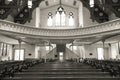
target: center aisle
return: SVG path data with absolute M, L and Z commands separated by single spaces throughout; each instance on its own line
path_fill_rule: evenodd
M 5 80 L 119 80 L 120 78 L 115 78 L 111 77 L 109 73 L 107 72 L 101 72 L 101 70 L 96 70 L 98 69 L 92 68 L 92 67 L 82 63 L 68 62 L 69 61 L 61 62 L 57 61 L 55 62 L 51 62 L 39 64 L 26 70 L 22 72 L 18 73 L 17 73 L 14 75 L 16 76 L 11 79 L 6 78 Z

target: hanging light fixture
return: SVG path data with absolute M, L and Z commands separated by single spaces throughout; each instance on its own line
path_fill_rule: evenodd
M 23 4 L 24 0 L 17 0 L 17 6 L 20 7 L 24 4 L 24 2 Z M 28 0 L 28 4 L 27 2 L 28 8 L 32 8 L 32 0 Z M 11 2 L 15 3 L 14 0 L 8 0 L 6 1 Z
M 32 8 L 32 0 L 28 0 L 28 8 Z
M 10 2 L 14 0 L 8 0 Z
M 94 0 L 90 0 L 89 3 L 89 4 L 91 8 L 94 7 Z

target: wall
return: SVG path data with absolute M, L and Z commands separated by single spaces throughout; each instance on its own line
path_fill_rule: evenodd
M 11 38 L 5 37 L 7 36 L 0 35 L 0 49 L 1 49 L 1 43 L 5 43 L 9 45 L 8 46 L 7 55 L 6 56 L 2 56 L 1 54 L 3 54 L 1 52 L 2 50 L 0 50 L 0 56 L 0 60 L 12 60 L 13 58 L 13 51 L 12 44 L 17 44 L 18 42 L 18 41 Z
M 40 16 L 41 22 L 41 27 L 46 27 L 47 25 L 48 13 L 51 12 L 52 12 L 53 16 L 54 16 L 53 19 L 53 24 L 56 24 L 55 23 L 55 16 L 57 9 L 59 6 L 58 4 L 57 6 L 49 7 L 51 8 L 41 9 L 40 11 L 41 13 L 40 14 L 41 18 Z M 62 8 L 63 6 L 66 13 L 68 19 L 69 15 L 68 17 L 69 13 L 69 12 L 73 12 L 74 17 L 75 21 L 74 20 L 75 24 L 75 27 L 79 26 L 78 25 L 78 9 L 76 8 L 74 8 L 63 5 Z M 68 24 L 68 20 L 67 19 L 66 24 Z M 54 25 L 54 26 L 55 26 L 56 25 Z M 66 27 L 66 26 L 65 25 L 65 27 Z
M 93 20 L 89 18 L 92 17 L 90 15 L 90 11 L 85 7 L 83 7 L 83 27 L 89 27 L 87 26 L 98 24 L 95 20 L 95 22 L 91 21 Z
M 98 55 L 97 48 L 103 48 L 103 44 L 92 44 L 94 45 L 90 45 L 76 46 L 67 47 L 72 50 L 70 51 L 72 51 L 80 57 L 78 58 L 94 58 L 98 59 Z M 110 46 L 107 44 L 105 44 L 104 51 L 104 56 L 103 54 L 104 58 L 105 59 L 110 59 Z M 92 55 L 89 54 L 92 53 Z
M 5 51 L 2 56 L 2 50 L 3 52 L 2 48 L 3 46 L 1 44 L 3 43 L 0 43 L 0 57 L 0 61 L 3 60 L 1 61 L 12 60 L 13 55 L 12 57 L 13 53 L 12 45 L 8 44 L 10 45 L 6 44 L 8 45 L 7 48 L 7 55 L 5 55 Z
M 38 6 L 36 9 L 36 23 L 35 25 L 38 29 L 40 26 L 40 8 Z
M 85 56 L 87 58 L 98 58 L 98 55 L 97 48 L 103 48 L 103 44 L 101 43 L 98 44 L 88 45 L 85 46 L 85 53 L 86 51 Z M 106 43 L 104 47 L 104 55 L 103 56 L 105 60 L 108 59 L 110 59 L 110 55 L 109 57 L 110 53 L 110 46 Z M 90 53 L 94 54 L 91 56 L 88 54 Z
M 32 13 L 32 18 L 30 22 L 27 21 L 24 25 L 26 25 L 30 27 L 36 27 L 36 9 L 34 9 Z
M 25 59 L 31 59 L 35 58 L 35 45 L 23 44 L 21 45 L 21 49 L 25 49 Z M 19 45 L 17 43 L 14 47 L 14 51 L 16 49 L 19 49 Z M 28 55 L 31 54 L 31 56 Z
M 97 52 L 97 50 L 96 46 L 92 45 L 85 45 L 85 58 L 97 58 L 98 57 Z M 89 54 L 92 53 L 92 55 Z
M 79 1 L 78 13 L 79 17 L 79 27 L 82 28 L 83 26 L 83 5 L 81 1 Z
M 39 53 L 40 58 L 47 58 L 45 57 L 46 55 L 49 51 L 46 50 L 45 46 L 40 46 Z
M 108 60 L 109 58 L 110 60 L 110 52 L 111 54 L 110 49 L 110 45 L 109 47 L 105 47 L 104 50 L 104 58 Z
M 73 47 L 69 47 L 67 46 L 65 54 L 65 58 L 67 59 L 76 58 L 80 57 L 78 58 L 98 58 L 97 48 L 103 48 L 103 45 L 101 44 L 95 44 L 91 45 L 87 45 L 81 46 L 77 46 L 77 47 L 75 50 Z M 36 46 L 26 44 L 22 44 L 22 48 L 26 49 L 25 50 L 25 59 L 28 58 L 34 58 L 41 59 L 39 58 L 49 59 L 47 58 L 52 59 L 50 58 L 55 59 L 55 54 L 57 54 L 56 52 L 56 48 L 53 49 L 51 46 L 49 50 L 46 50 L 46 46 L 39 46 L 39 48 L 36 48 L 37 50 L 37 56 L 36 54 L 35 47 Z M 104 59 L 118 59 L 120 58 L 120 54 L 118 52 L 118 44 L 116 43 L 114 44 L 110 44 L 112 45 L 105 44 L 104 53 Z M 19 48 L 18 45 L 15 45 L 14 49 L 17 48 Z M 32 53 L 32 56 L 28 56 L 29 53 Z M 93 55 L 90 55 L 91 52 Z M 115 56 L 113 55 L 116 54 Z
M 49 52 L 46 56 L 47 59 L 56 59 L 55 55 L 57 55 L 56 48 L 55 48 Z
M 39 52 L 40 48 L 39 46 L 35 45 L 35 58 L 38 59 L 40 58 Z
M 7 37 L 0 34 L 0 42 L 2 42 L 10 44 L 17 44 L 19 42 L 17 40 L 10 38 Z
M 70 59 L 79 58 L 79 55 L 78 55 L 68 48 L 66 48 L 65 57 L 65 59 Z
M 30 22 L 27 22 L 23 25 L 27 25 L 31 27 L 35 27 L 39 28 L 40 26 L 40 8 L 38 6 L 37 8 L 33 10 L 32 14 L 32 18 Z
M 35 51 L 35 55 L 36 57 L 34 58 L 41 59 L 39 58 L 44 58 L 45 59 L 49 57 L 45 56 L 50 52 L 52 51 L 50 50 L 54 49 L 50 46 L 51 47 L 47 46 L 36 46 Z M 47 47 L 47 48 L 46 49 L 46 47 Z
M 114 43 L 112 44 L 111 45 L 111 51 L 110 58 L 113 59 L 119 59 L 120 57 L 119 58 L 120 55 L 118 49 L 118 43 Z
M 68 44 L 65 46 L 73 52 L 73 53 L 77 55 L 77 57 L 81 58 L 85 58 L 85 47 L 83 46 L 69 46 L 72 44 Z M 72 57 L 72 56 L 71 55 L 71 57 Z
M 9 45 L 9 49 L 8 52 L 9 56 L 9 60 L 13 60 L 13 49 L 12 45 Z

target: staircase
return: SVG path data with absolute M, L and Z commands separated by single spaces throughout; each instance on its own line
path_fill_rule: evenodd
M 3 80 L 119 80 L 120 78 L 116 77 L 118 78 L 115 78 L 111 76 L 110 75 L 108 72 L 101 72 L 101 70 L 97 69 L 99 70 L 92 68 L 92 67 L 82 63 L 68 62 L 69 61 L 61 62 L 57 61 L 55 62 L 51 62 L 39 64 L 24 71 L 19 73 L 16 73 L 14 77 L 10 79 L 10 78 L 7 77 Z

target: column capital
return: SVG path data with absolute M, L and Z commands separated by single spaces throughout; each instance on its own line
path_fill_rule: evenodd
M 19 44 L 21 44 L 22 40 L 20 39 L 18 39 Z

